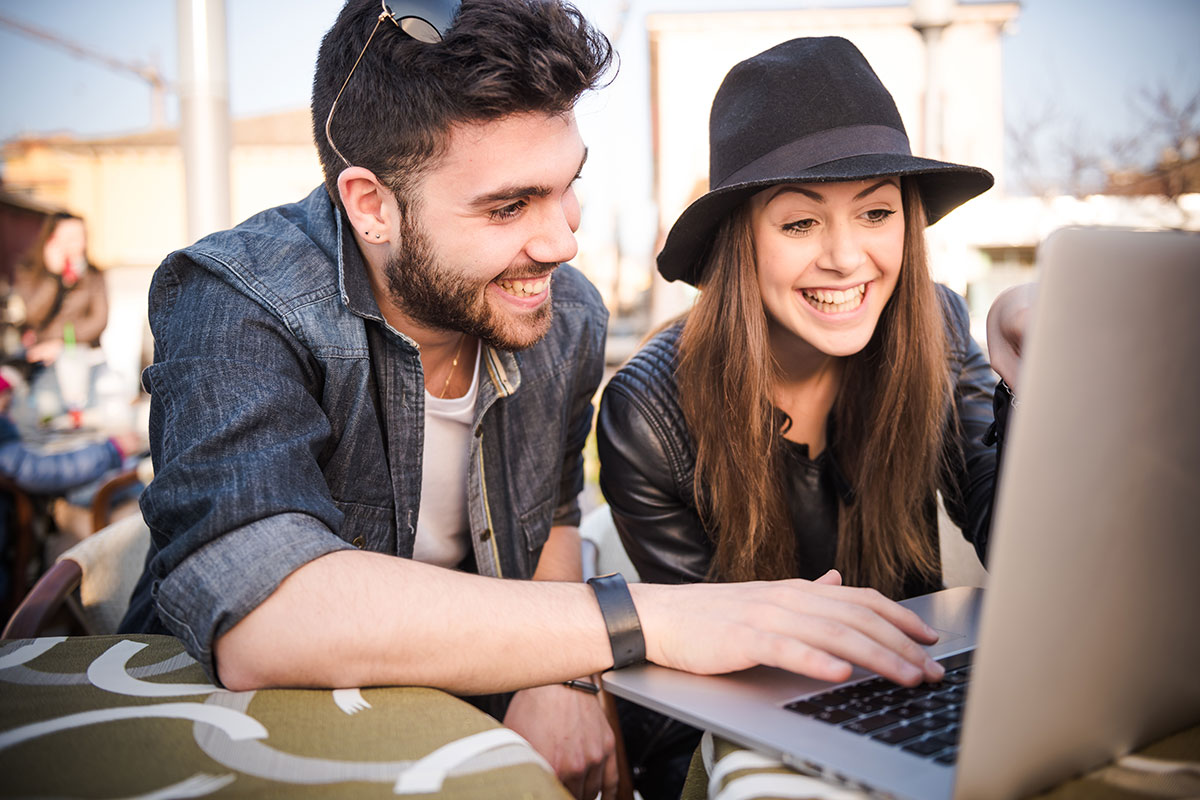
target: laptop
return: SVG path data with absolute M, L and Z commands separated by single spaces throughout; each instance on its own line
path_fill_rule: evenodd
M 801 771 L 885 796 L 910 799 L 1022 797 L 1070 778 L 1200 721 L 1200 233 L 1069 227 L 1053 233 L 1039 249 L 1040 286 L 1022 363 L 1018 409 L 1011 419 L 990 542 L 988 588 L 958 587 L 904 602 L 941 634 L 928 651 L 948 668 L 943 682 L 914 692 L 857 669 L 847 684 L 834 685 L 765 666 L 721 676 L 699 676 L 645 664 L 605 673 L 603 683 L 610 692 L 768 754 Z

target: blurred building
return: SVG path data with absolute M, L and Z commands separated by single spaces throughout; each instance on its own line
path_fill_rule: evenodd
M 90 257 L 105 273 L 110 299 L 110 319 L 101 341 L 108 364 L 133 387 L 151 345 L 146 322 L 146 298 L 152 271 L 168 253 L 188 244 L 183 158 L 177 129 L 165 129 L 110 138 L 80 139 L 65 135 L 17 138 L 4 145 L 4 188 L 12 203 L 66 210 L 85 218 L 88 228 Z M 300 199 L 323 181 L 312 137 L 309 111 L 305 109 L 233 121 L 232 125 L 231 206 L 234 218 L 239 221 L 266 208 Z
M 81 140 L 62 135 L 44 138 L 19 138 L 4 145 L 4 181 L 7 191 L 80 214 L 88 223 L 90 254 L 100 267 L 154 267 L 168 252 L 187 245 L 183 163 L 178 130 L 173 128 L 110 138 Z M 241 220 L 263 209 L 303 197 L 323 180 L 312 139 L 309 113 L 306 109 L 233 121 L 232 127 L 231 206 L 235 220 Z
M 895 97 L 915 153 L 988 168 L 997 177 L 997 188 L 948 215 L 928 232 L 934 277 L 966 295 L 977 323 L 1001 288 L 1034 278 L 1036 246 L 1052 229 L 1073 223 L 1200 228 L 1200 195 L 1158 196 L 1018 198 L 1006 194 L 1002 56 L 1004 33 L 1018 18 L 1021 4 L 1011 1 L 954 3 L 938 42 L 940 70 L 929 72 L 927 42 L 915 27 L 910 4 L 787 10 L 633 14 L 626 3 L 614 37 L 623 57 L 616 82 L 581 103 L 577 116 L 592 153 L 578 190 L 584 211 L 576 262 L 594 282 L 612 310 L 610 360 L 621 361 L 649 327 L 687 308 L 693 296 L 690 286 L 662 282 L 653 266 L 659 243 L 682 209 L 707 187 L 707 135 L 710 104 L 723 75 L 738 61 L 796 36 L 841 35 L 856 43 Z M 110 286 L 139 302 L 143 313 L 148 274 L 168 252 L 187 244 L 183 161 L 176 129 L 85 141 L 65 136 L 20 138 L 4 145 L 4 187 L 22 201 L 72 210 L 88 221 L 93 259 L 108 270 Z M 265 208 L 299 199 L 322 181 L 307 109 L 232 122 L 231 207 L 235 222 Z M 1113 194 L 1157 193 L 1165 185 L 1195 186 L 1195 151 L 1178 153 L 1179 168 L 1161 180 L 1154 176 L 1113 176 Z M 928 114 L 929 86 L 935 87 L 937 113 Z M 937 136 L 928 136 L 928 119 L 941 126 Z

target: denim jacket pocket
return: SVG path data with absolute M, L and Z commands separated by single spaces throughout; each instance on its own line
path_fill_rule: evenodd
M 555 506 L 552 498 L 543 501 L 519 517 L 520 524 L 530 558 L 531 569 L 536 567 L 537 557 L 548 538 L 552 525 Z
M 343 524 L 338 532 L 340 538 L 360 549 L 384 553 L 393 554 L 397 552 L 394 509 L 387 507 L 382 507 L 353 502 L 341 501 L 334 498 L 335 505 L 344 516 Z

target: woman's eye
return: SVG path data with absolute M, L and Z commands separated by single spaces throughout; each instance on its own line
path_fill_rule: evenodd
M 783 227 L 784 231 L 802 233 L 807 232 L 813 228 L 816 223 L 815 219 L 808 218 L 794 221 L 786 224 Z
M 489 214 L 490 218 L 495 221 L 503 221 L 511 219 L 517 216 L 524 208 L 528 202 L 522 199 L 498 209 L 492 210 Z
M 870 222 L 880 224 L 884 222 L 896 212 L 894 210 L 886 209 L 872 209 L 864 214 L 865 218 Z

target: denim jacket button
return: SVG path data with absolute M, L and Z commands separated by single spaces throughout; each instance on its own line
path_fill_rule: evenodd
M 365 545 L 365 540 L 363 536 L 358 536 L 353 539 L 352 544 L 355 548 L 362 549 Z

